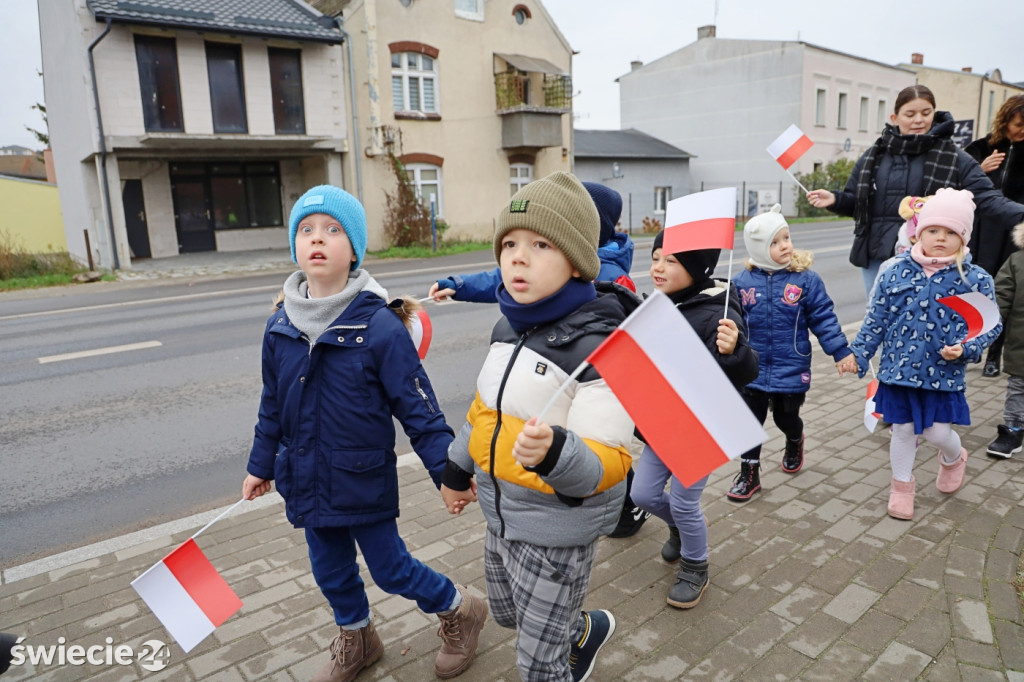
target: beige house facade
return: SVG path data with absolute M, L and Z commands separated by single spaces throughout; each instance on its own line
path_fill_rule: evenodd
M 355 109 L 351 127 L 353 152 L 343 159 L 348 190 L 359 193 L 367 210 L 370 250 L 387 246 L 383 226 L 387 194 L 395 194 L 398 180 L 391 169 L 391 155 L 396 156 L 425 204 L 433 198 L 435 214 L 449 226 L 445 239 L 490 239 L 495 217 L 514 191 L 534 178 L 572 168 L 571 48 L 539 0 L 321 0 L 313 5 L 324 13 L 340 16 L 351 45 Z
M 914 52 L 909 63 L 900 63 L 901 67 L 915 72 L 918 83 L 927 86 L 935 94 L 937 109 L 950 111 L 957 123 L 958 142 L 964 146 L 972 140 L 986 136 L 990 133 L 993 120 L 1000 107 L 1010 97 L 1024 93 L 1024 87 L 1003 81 L 1002 74 L 999 68 L 983 73 L 975 73 L 971 67 L 954 70 L 924 65 L 924 54 Z
M 325 182 L 344 185 L 343 158 L 348 150 L 349 131 L 341 32 L 331 18 L 293 0 L 251 0 L 241 10 L 238 2 L 210 0 L 200 9 L 187 9 L 172 0 L 126 3 L 113 0 L 68 0 L 39 3 L 44 82 L 52 146 L 69 253 L 85 263 L 90 256 L 99 268 L 130 268 L 133 259 L 167 257 L 190 251 L 280 248 L 287 244 L 287 216 L 292 202 L 309 186 Z
M 620 116 L 623 129 L 634 128 L 690 153 L 690 186 L 676 195 L 728 186 L 740 188 L 738 215 L 747 215 L 779 201 L 787 214 L 795 213 L 796 184 L 766 151 L 767 146 L 794 123 L 815 143 L 789 170 L 794 173 L 810 172 L 840 158 L 856 159 L 877 139 L 901 89 L 916 82 L 913 71 L 799 41 L 717 39 L 713 25 L 698 29 L 698 40 L 646 65 L 635 61 L 630 72 L 620 77 Z

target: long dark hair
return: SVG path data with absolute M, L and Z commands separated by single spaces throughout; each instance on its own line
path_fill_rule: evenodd
M 898 93 L 895 102 L 894 113 L 898 114 L 899 110 L 906 104 L 912 100 L 920 98 L 925 100 L 931 104 L 934 109 L 937 105 L 934 95 L 928 87 L 919 84 L 906 87 Z
M 988 140 L 989 144 L 994 146 L 1003 140 L 1007 138 L 1007 125 L 1018 115 L 1024 119 L 1024 95 L 1017 95 L 1007 99 L 1000 108 L 994 118 Z

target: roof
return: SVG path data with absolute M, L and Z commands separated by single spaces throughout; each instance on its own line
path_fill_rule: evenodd
M 544 59 L 516 54 L 496 53 L 494 54 L 515 68 L 524 72 L 536 72 L 548 74 L 569 75 L 567 71 Z
M 342 42 L 342 36 L 332 18 L 319 13 L 298 0 L 87 0 L 87 5 L 98 22 L 108 19 L 114 22 L 183 29 L 213 31 L 234 34 L 280 37 L 336 44 Z
M 634 129 L 625 130 L 574 130 L 574 156 L 578 158 L 601 158 L 605 157 L 659 159 L 684 159 L 693 157 L 693 155 L 661 140 Z
M 0 155 L 0 174 L 10 176 L 33 179 L 46 180 L 46 173 L 45 164 L 40 157 L 34 154 L 32 155 Z

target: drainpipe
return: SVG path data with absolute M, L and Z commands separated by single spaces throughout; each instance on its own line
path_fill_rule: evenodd
M 378 83 L 377 31 L 376 0 L 364 0 L 364 26 L 366 33 L 368 103 L 369 107 L 369 125 L 371 132 L 370 142 L 364 153 L 369 157 L 378 156 L 383 153 L 381 142 L 381 133 L 382 119 Z
M 344 20 L 340 14 L 333 18 L 342 35 L 346 48 L 348 67 L 348 77 L 353 143 L 357 188 L 357 198 L 363 204 L 363 188 L 359 131 L 358 116 L 358 103 L 356 97 L 355 75 L 352 50 L 351 37 L 344 27 Z
M 120 270 L 118 251 L 114 229 L 107 169 L 106 164 L 107 152 L 103 127 L 93 53 L 95 46 L 108 35 L 111 29 L 112 21 L 108 16 L 103 32 L 92 41 L 87 49 L 91 76 L 93 94 L 96 111 L 100 151 L 102 188 L 106 209 L 106 217 L 107 225 L 110 236 L 114 270 Z

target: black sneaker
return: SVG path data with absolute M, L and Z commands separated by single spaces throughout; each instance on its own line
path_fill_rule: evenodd
M 677 608 L 691 608 L 698 603 L 709 582 L 708 573 L 708 561 L 694 562 L 685 559 L 681 559 L 680 567 L 678 571 L 676 580 L 667 597 L 667 604 Z
M 650 512 L 645 511 L 634 505 L 627 495 L 617 526 L 607 537 L 616 538 L 622 538 L 629 537 L 637 533 L 646 521 L 651 516 Z
M 985 364 L 983 371 L 983 376 L 988 377 L 995 377 L 1000 375 L 1000 369 L 998 361 L 988 360 Z
M 998 437 L 987 447 L 987 454 L 995 458 L 1007 459 L 1016 453 L 1020 453 L 1024 447 L 1024 429 L 1019 428 L 1013 428 L 1003 425 L 997 425 Z
M 781 467 L 783 472 L 791 474 L 795 474 L 802 468 L 804 455 L 804 434 L 801 434 L 799 441 L 793 441 L 786 439 L 785 449 Z
M 678 528 L 674 526 L 669 526 L 669 538 L 664 544 L 661 550 L 661 557 L 667 563 L 672 564 L 676 563 L 680 560 L 681 540 Z
M 597 610 L 582 613 L 587 625 L 579 642 L 571 642 L 570 657 L 570 671 L 574 682 L 582 682 L 590 677 L 595 665 L 597 654 L 610 638 L 614 632 L 616 624 L 613 616 L 608 610 Z
M 752 465 L 745 462 L 741 462 L 741 471 L 734 479 L 732 487 L 727 494 L 727 498 L 732 501 L 743 502 L 749 500 L 756 493 L 761 490 L 761 485 L 759 481 L 759 465 Z

